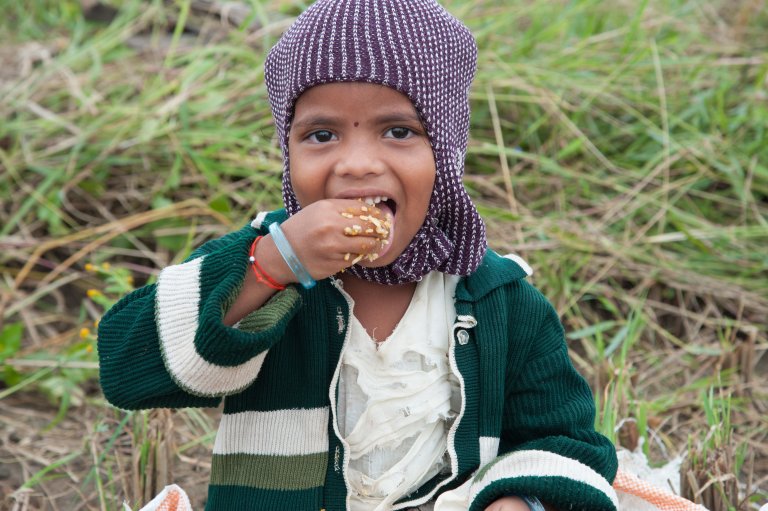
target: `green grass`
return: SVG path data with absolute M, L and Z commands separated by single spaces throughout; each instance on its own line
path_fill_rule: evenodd
M 621 444 L 628 441 L 616 424 L 633 424 L 649 458 L 659 462 L 691 447 L 694 460 L 723 445 L 748 446 L 733 459 L 743 491 L 759 492 L 752 502 L 766 501 L 768 462 L 765 401 L 768 300 L 768 61 L 768 14 L 759 1 L 627 0 L 446 0 L 445 5 L 472 28 L 480 48 L 479 67 L 472 95 L 472 133 L 465 181 L 487 222 L 491 247 L 523 255 L 535 269 L 533 280 L 562 314 L 575 364 L 593 387 L 599 408 L 597 427 Z M 0 396 L 9 410 L 22 409 L 27 400 L 49 400 L 50 416 L 40 427 L 41 435 L 55 434 L 79 410 L 92 410 L 86 438 L 73 456 L 47 451 L 31 459 L 16 451 L 0 456 L 25 476 L 20 483 L 34 499 L 79 497 L 95 509 L 116 509 L 123 496 L 141 494 L 127 482 L 117 440 L 140 426 L 138 422 L 106 407 L 95 383 L 94 322 L 125 289 L 151 281 L 159 268 L 180 260 L 204 241 L 243 224 L 258 211 L 279 206 L 281 161 L 273 136 L 262 71 L 265 52 L 306 2 L 249 3 L 256 8 L 240 28 L 208 23 L 185 2 L 120 0 L 118 17 L 110 23 L 86 21 L 76 0 L 0 1 L 5 16 L 0 20 L 0 268 L 0 363 L 3 369 Z M 178 448 L 180 467 L 211 447 L 215 421 L 199 411 L 184 411 L 174 418 L 187 434 Z M 132 440 L 146 449 L 152 439 L 143 432 Z

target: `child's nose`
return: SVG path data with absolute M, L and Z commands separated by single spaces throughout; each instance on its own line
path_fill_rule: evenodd
M 344 147 L 341 152 L 335 167 L 335 173 L 340 176 L 360 178 L 372 175 L 378 175 L 385 171 L 386 165 L 384 161 L 374 147 L 366 144 L 356 143 L 351 143 Z

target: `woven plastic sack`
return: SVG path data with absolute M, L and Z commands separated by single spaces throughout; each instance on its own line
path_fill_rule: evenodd
M 192 511 L 192 509 L 188 496 L 178 485 L 173 484 L 167 486 L 150 502 L 139 511 Z M 131 511 L 131 508 L 124 502 L 124 511 Z
M 677 457 L 662 467 L 656 468 L 650 467 L 647 459 L 640 448 L 635 451 L 629 451 L 621 448 L 617 452 L 619 467 L 613 486 L 619 499 L 619 511 L 707 511 L 705 507 L 694 503 L 676 494 L 679 490 L 679 473 L 683 457 Z
M 694 503 L 667 490 L 660 488 L 640 479 L 636 476 L 620 469 L 617 474 L 613 484 L 614 488 L 620 496 L 620 500 L 624 505 L 619 509 L 634 509 L 634 511 L 707 511 L 705 507 Z M 641 510 L 637 504 L 633 504 L 631 508 L 627 505 L 627 499 L 622 498 L 621 493 L 626 494 L 641 499 L 645 507 Z

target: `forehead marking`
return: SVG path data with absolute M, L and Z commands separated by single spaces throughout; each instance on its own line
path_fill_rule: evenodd
M 354 123 L 354 127 L 358 127 L 359 126 L 359 122 L 355 121 Z

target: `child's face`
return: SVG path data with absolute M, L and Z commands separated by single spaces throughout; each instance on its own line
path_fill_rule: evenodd
M 374 199 L 381 196 L 381 210 L 391 209 L 394 219 L 390 241 L 391 245 L 378 260 L 359 264 L 374 267 L 389 264 L 401 254 L 424 222 L 433 188 L 436 170 L 434 156 L 428 137 L 410 100 L 399 92 L 381 85 L 354 82 L 324 84 L 307 89 L 297 100 L 289 138 L 290 170 L 292 188 L 301 207 L 323 199 Z

